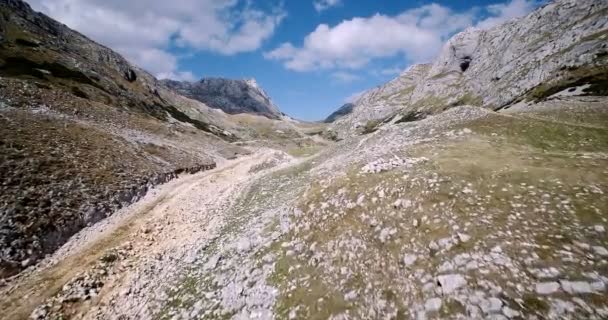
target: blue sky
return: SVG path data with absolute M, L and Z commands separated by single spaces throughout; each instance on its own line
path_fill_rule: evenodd
M 401 70 L 414 63 L 431 61 L 451 35 L 469 26 L 488 28 L 513 18 L 524 15 L 540 4 L 535 0 L 436 1 L 318 0 L 286 0 L 264 1 L 240 0 L 28 0 L 34 8 L 51 16 L 97 41 L 116 50 L 133 62 L 159 77 L 186 80 L 193 80 L 205 77 L 255 78 L 284 112 L 296 118 L 306 120 L 321 120 L 356 94 L 395 78 Z

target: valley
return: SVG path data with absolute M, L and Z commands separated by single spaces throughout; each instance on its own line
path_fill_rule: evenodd
M 321 122 L 298 121 L 282 112 L 255 80 L 204 79 L 197 82 L 161 81 L 108 49 L 31 8 L 21 0 L 0 0 L 0 319 L 554 319 L 608 319 L 608 100 L 606 96 L 608 27 L 607 4 L 591 0 L 550 2 L 525 16 L 487 30 L 471 28 L 451 37 L 434 63 L 413 65 L 387 84 L 368 90 Z

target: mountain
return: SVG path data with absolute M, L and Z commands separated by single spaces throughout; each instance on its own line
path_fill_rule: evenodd
M 277 106 L 273 103 L 268 95 L 257 83 L 255 79 L 237 80 L 218 78 L 205 78 L 198 82 L 182 82 L 170 80 L 166 80 L 162 81 L 163 84 L 184 96 L 205 103 L 208 107 L 219 109 L 229 114 L 235 114 L 246 113 L 260 115 L 273 119 L 279 119 L 283 115 Z
M 117 54 L 14 0 L 0 1 L 0 319 L 573 319 L 607 319 L 608 315 L 608 95 L 606 88 L 606 40 L 608 36 L 608 2 L 557 0 L 520 19 L 486 30 L 469 29 L 451 39 L 435 63 L 412 66 L 391 82 L 371 90 L 330 117 L 330 123 L 303 123 L 284 117 L 277 119 L 250 113 L 229 114 L 177 93 Z
M 572 86 L 590 85 L 586 92 L 592 94 L 605 87 L 608 64 L 608 49 L 606 45 L 606 6 L 604 2 L 586 0 L 582 1 L 560 1 L 549 3 L 525 17 L 514 20 L 487 30 L 470 28 L 456 35 L 446 43 L 437 59 L 431 64 L 414 65 L 390 82 L 365 93 L 355 102 L 352 115 L 342 118 L 334 124 L 335 130 L 352 133 L 355 128 L 364 126 L 368 121 L 385 121 L 399 113 L 403 115 L 414 114 L 434 114 L 459 105 L 473 105 L 495 110 L 507 108 L 519 102 L 539 101 Z
M 26 3 L 16 0 L 1 0 L 0 5 L 0 177 L 2 183 L 0 195 L 0 277 L 11 275 L 32 264 L 61 245 L 75 232 L 106 217 L 119 208 L 141 197 L 150 187 L 170 179 L 180 171 L 197 171 L 221 161 L 223 150 L 239 150 L 229 143 L 239 139 L 203 114 L 191 117 L 179 108 L 188 99 L 176 96 L 145 71 L 134 66 L 121 56 L 42 14 L 33 11 Z M 203 113 L 205 106 L 196 106 Z
M 353 107 L 355 106 L 351 103 L 346 103 L 341 107 L 330 115 L 323 121 L 326 123 L 331 123 L 342 117 L 343 117 L 351 113 L 352 113 Z
M 131 64 L 120 55 L 41 13 L 34 12 L 27 3 L 19 0 L 0 0 L 0 182 L 0 279 L 15 274 L 52 252 L 83 227 L 93 224 L 143 196 L 151 187 L 175 178 L 179 172 L 195 172 L 251 151 L 241 147 L 262 137 L 267 145 L 277 143 L 287 147 L 295 143 L 306 144 L 306 139 L 295 121 L 281 121 L 255 116 L 237 118 L 180 95 L 167 87 L 147 72 Z M 201 84 L 215 94 L 211 102 L 245 102 L 254 110 L 278 120 L 280 113 L 254 81 L 205 80 Z

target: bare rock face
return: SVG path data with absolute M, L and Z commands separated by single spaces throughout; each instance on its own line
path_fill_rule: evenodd
M 608 3 L 604 1 L 584 0 L 580 1 L 560 0 L 548 4 L 520 19 L 516 19 L 488 30 L 470 28 L 456 35 L 446 43 L 439 56 L 432 64 L 412 66 L 398 77 L 387 84 L 369 91 L 356 101 L 351 115 L 340 119 L 333 124 L 337 132 L 351 133 L 368 121 L 386 120 L 398 114 L 405 116 L 415 113 L 432 114 L 460 105 L 480 106 L 496 110 L 508 107 L 520 101 L 540 101 L 555 93 L 571 87 L 588 84 L 589 88 L 584 94 L 601 94 L 602 88 L 608 77 Z
M 418 64 L 410 67 L 399 75 L 400 76 L 385 84 L 376 88 L 369 90 L 352 103 L 350 115 L 340 117 L 334 121 L 334 127 L 337 131 L 350 130 L 363 126 L 369 121 L 386 117 L 402 109 L 404 105 L 410 101 L 413 92 L 417 85 L 428 73 L 430 66 L 429 64 Z
M 268 95 L 257 83 L 254 79 L 237 80 L 218 78 L 205 78 L 198 82 L 183 82 L 168 80 L 162 81 L 166 86 L 189 98 L 202 102 L 212 108 L 220 109 L 229 114 L 247 113 L 261 115 L 273 119 L 279 119 L 282 115 L 279 109 L 272 101 Z

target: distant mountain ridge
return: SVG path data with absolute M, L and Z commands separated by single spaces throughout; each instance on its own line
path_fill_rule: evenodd
M 184 96 L 204 103 L 209 107 L 222 110 L 229 114 L 235 114 L 246 113 L 259 115 L 274 119 L 279 119 L 283 114 L 279 109 L 272 101 L 268 94 L 259 86 L 255 79 L 236 80 L 221 78 L 204 78 L 197 82 L 188 82 L 169 80 L 160 81 L 169 88 L 174 90 Z
M 346 103 L 341 107 L 337 110 L 328 116 L 324 121 L 326 123 L 331 123 L 342 117 L 349 115 L 353 111 L 354 105 L 353 103 Z

